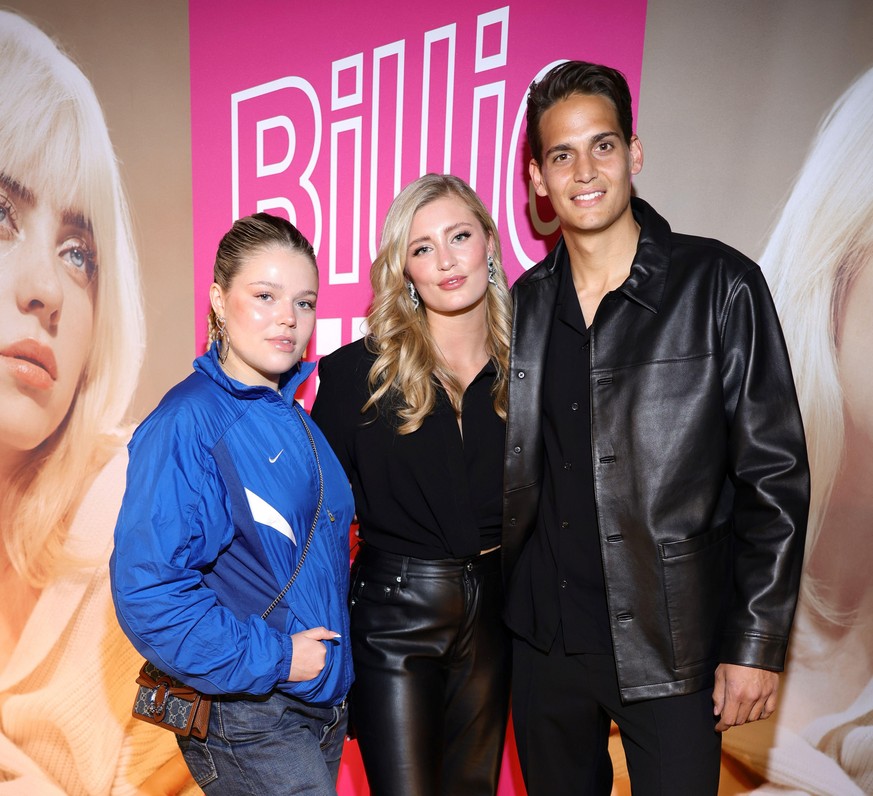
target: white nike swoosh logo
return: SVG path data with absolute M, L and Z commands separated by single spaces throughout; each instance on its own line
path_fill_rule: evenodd
M 254 521 L 259 523 L 265 525 L 274 529 L 291 540 L 297 546 L 296 538 L 290 525 L 284 517 L 272 506 L 259 496 L 246 488 L 245 491 Z
M 268 459 L 271 464 L 275 463 L 285 450 L 283 449 L 274 457 L 268 457 Z

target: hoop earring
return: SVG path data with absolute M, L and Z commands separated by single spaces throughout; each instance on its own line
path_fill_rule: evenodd
M 487 258 L 488 276 L 488 283 L 497 285 L 496 277 L 495 279 L 496 271 L 496 267 L 494 263 L 493 255 L 489 254 Z
M 420 300 L 417 293 L 413 283 L 408 280 L 406 284 L 407 288 L 414 310 L 417 310 L 420 304 Z
M 218 358 L 221 365 L 225 364 L 228 356 L 230 345 L 230 338 L 226 328 L 226 319 L 222 316 L 216 317 L 216 332 L 218 336 L 218 346 L 219 344 Z

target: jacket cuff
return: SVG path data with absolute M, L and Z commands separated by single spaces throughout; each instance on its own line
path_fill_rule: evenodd
M 277 684 L 281 684 L 288 681 L 290 676 L 290 672 L 293 655 L 293 641 L 290 635 L 281 632 L 279 637 L 283 653 L 282 665 L 284 674 L 280 673 L 280 678 Z
M 788 643 L 786 638 L 761 634 L 737 634 L 724 637 L 719 658 L 720 662 L 740 665 L 769 670 L 775 672 L 783 672 Z

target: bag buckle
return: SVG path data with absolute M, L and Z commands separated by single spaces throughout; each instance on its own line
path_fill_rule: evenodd
M 170 692 L 171 684 L 170 680 L 166 677 L 162 677 L 157 679 L 157 686 L 151 696 L 151 702 L 148 708 L 149 715 L 158 721 L 163 720 L 167 705 L 167 698 Z

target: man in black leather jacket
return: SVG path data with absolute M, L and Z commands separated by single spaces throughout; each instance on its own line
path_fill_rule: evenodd
M 631 196 L 631 179 L 643 166 L 642 144 L 632 132 L 631 97 L 623 75 L 607 67 L 572 61 L 554 68 L 531 90 L 527 112 L 531 178 L 538 195 L 551 199 L 563 236 L 546 258 L 515 284 L 505 472 L 504 559 L 507 582 L 506 620 L 515 634 L 513 708 L 517 745 L 529 794 L 609 794 L 613 778 L 607 743 L 611 719 L 620 730 L 635 794 L 707 796 L 718 792 L 720 733 L 733 725 L 765 718 L 773 712 L 798 590 L 808 506 L 809 479 L 804 437 L 787 352 L 768 289 L 757 264 L 718 241 L 678 234 L 647 203 Z

